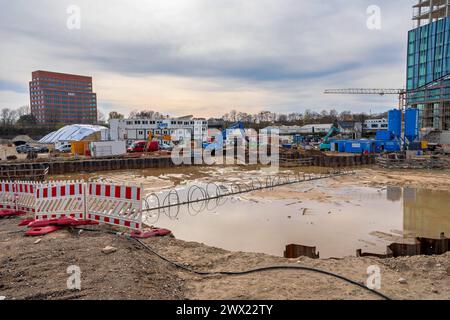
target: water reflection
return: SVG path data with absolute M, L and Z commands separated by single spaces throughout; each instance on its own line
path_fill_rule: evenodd
M 406 237 L 415 237 L 435 239 L 439 239 L 442 233 L 450 237 L 450 193 L 446 191 L 419 189 L 413 188 L 387 187 L 387 199 L 394 202 L 403 200 L 403 231 Z
M 321 190 L 333 196 L 333 202 L 324 202 L 309 200 L 246 200 L 239 197 L 231 197 L 158 210 L 147 213 L 145 220 L 147 224 L 170 229 L 174 232 L 175 236 L 183 240 L 200 242 L 234 251 L 251 251 L 283 256 L 287 243 L 318 248 L 322 258 L 354 256 L 358 249 L 368 252 L 384 254 L 388 245 L 415 237 L 434 238 L 439 239 L 441 233 L 450 234 L 450 215 L 447 208 L 450 203 L 450 193 L 445 192 L 409 189 L 391 187 L 383 190 L 368 188 L 348 187 L 344 189 L 328 188 L 320 186 Z M 350 196 L 348 201 L 339 200 L 342 195 Z
M 404 231 L 409 234 L 415 237 L 420 237 L 434 239 L 439 239 L 442 232 L 448 237 L 450 236 L 450 208 L 449 193 L 444 191 L 429 190 L 405 188 L 404 191 L 403 203 L 404 209 Z
M 403 194 L 403 188 L 398 187 L 388 186 L 387 189 L 387 200 L 394 202 L 398 202 L 401 201 Z

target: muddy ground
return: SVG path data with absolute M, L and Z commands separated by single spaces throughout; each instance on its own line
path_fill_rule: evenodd
M 450 170 L 390 170 L 373 167 L 371 168 L 365 168 L 357 171 L 356 179 L 351 176 L 343 177 L 341 181 L 344 183 L 355 184 L 373 187 L 382 187 L 391 186 L 408 187 L 420 189 L 435 190 L 441 190 L 446 191 L 450 190 Z
M 333 278 L 305 271 L 270 271 L 242 276 L 198 276 L 176 268 L 144 250 L 140 245 L 125 238 L 104 232 L 74 231 L 61 230 L 41 238 L 24 237 L 22 227 L 17 227 L 18 219 L 0 220 L 0 296 L 10 299 L 215 299 L 380 299 L 362 289 Z M 145 242 L 161 254 L 192 269 L 207 271 L 241 271 L 259 267 L 290 264 L 312 267 L 333 272 L 362 283 L 367 279 L 367 267 L 377 264 L 381 269 L 383 293 L 394 299 L 450 299 L 450 254 L 433 257 L 416 257 L 382 260 L 371 258 L 347 258 L 338 260 L 286 259 L 252 253 L 230 252 L 196 243 L 190 243 L 168 237 L 145 240 Z M 72 265 L 81 267 L 81 291 L 67 290 L 67 268 Z M 108 254 L 101 252 L 107 246 L 114 246 L 118 251 Z
M 23 228 L 18 227 L 18 219 L 0 220 L 0 295 L 8 299 L 234 299 L 376 299 L 379 298 L 357 287 L 323 275 L 302 271 L 270 271 L 242 276 L 198 276 L 174 267 L 146 251 L 134 242 L 108 233 L 85 231 L 81 233 L 62 230 L 42 238 L 24 237 Z M 362 283 L 367 279 L 367 267 L 377 265 L 381 268 L 382 284 L 381 292 L 394 299 L 450 299 L 450 254 L 430 257 L 421 256 L 382 260 L 374 258 L 362 258 L 350 257 L 342 259 L 316 260 L 305 258 L 291 260 L 262 254 L 237 252 L 231 252 L 197 243 L 192 243 L 168 237 L 144 241 L 167 258 L 197 270 L 210 271 L 240 271 L 261 267 L 290 264 L 312 267 L 336 273 Z M 328 184 L 338 186 L 352 185 L 378 187 L 394 186 L 423 188 L 448 191 L 450 187 L 450 171 L 390 171 L 373 168 L 358 169 L 357 175 L 330 179 Z M 126 182 L 132 181 L 144 184 L 147 192 L 180 184 L 186 181 L 235 177 L 242 179 L 247 175 L 254 175 L 253 171 L 238 169 L 206 169 L 197 167 L 165 170 L 151 170 L 127 172 L 101 173 L 97 175 L 84 175 L 78 178 L 105 178 Z M 81 291 L 71 291 L 67 289 L 66 282 L 69 276 L 66 271 L 71 264 L 81 267 Z M 277 188 L 277 198 L 295 199 L 300 195 L 292 193 L 291 188 Z M 327 196 L 317 189 L 299 196 L 327 202 Z M 113 246 L 118 250 L 110 254 L 101 253 L 106 246 Z M 246 196 L 270 197 L 274 192 L 267 194 L 261 193 Z M 73 179 L 78 177 L 63 177 Z

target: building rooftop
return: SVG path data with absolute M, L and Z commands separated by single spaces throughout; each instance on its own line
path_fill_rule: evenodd
M 74 80 L 86 82 L 92 82 L 92 78 L 93 77 L 80 75 L 63 73 L 47 71 L 39 70 L 32 72 L 32 78 L 33 80 L 37 78 L 43 78 L 47 77 L 50 78 L 54 78 L 62 80 Z
M 42 138 L 39 142 L 42 143 L 49 143 L 47 144 L 59 142 L 77 141 L 81 141 L 87 137 L 97 132 L 108 130 L 108 128 L 102 126 L 92 125 L 84 125 L 77 124 L 73 125 L 66 126 L 56 131 L 49 134 Z

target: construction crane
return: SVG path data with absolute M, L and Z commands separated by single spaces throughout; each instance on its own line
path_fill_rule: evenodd
M 406 95 L 407 91 L 403 89 L 373 89 L 353 88 L 348 89 L 335 89 L 325 90 L 324 94 L 339 94 L 362 95 L 377 95 L 381 96 L 390 95 L 398 95 L 399 99 L 399 109 L 402 110 L 406 107 Z

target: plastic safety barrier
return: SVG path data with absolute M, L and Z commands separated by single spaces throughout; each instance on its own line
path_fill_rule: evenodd
M 29 236 L 41 236 L 46 235 L 50 233 L 52 233 L 61 229 L 60 227 L 54 226 L 47 226 L 45 227 L 32 228 L 28 230 L 27 230 L 25 234 Z
M 0 209 L 6 209 L 17 210 L 16 199 L 15 194 L 16 184 L 13 182 L 2 181 L 1 183 L 0 181 Z
M 68 182 L 52 182 L 45 185 L 41 185 L 36 188 L 35 211 L 35 219 L 39 220 L 43 220 L 65 218 L 85 219 L 86 206 L 85 199 L 85 184 L 81 181 L 70 181 Z
M 82 181 L 58 181 L 42 183 L 34 182 L 18 181 L 16 182 L 0 182 L 0 210 L 10 211 L 24 214 L 28 213 L 34 215 L 34 220 L 27 220 L 28 224 L 35 223 L 31 226 L 37 228 L 42 227 L 67 225 L 72 226 L 102 223 L 130 229 L 139 233 L 143 231 L 142 211 L 143 187 L 101 182 L 94 182 L 86 183 Z M 73 219 L 77 220 L 68 220 L 64 223 L 60 222 L 62 218 Z
M 35 201 L 36 199 L 35 194 L 36 188 L 42 185 L 42 184 L 35 182 L 15 181 L 15 196 L 16 206 L 17 210 L 21 211 L 25 213 L 35 213 Z
M 142 230 L 142 198 L 143 190 L 142 186 L 138 187 L 125 185 L 117 185 L 106 183 L 94 182 L 96 183 L 88 183 L 87 202 L 87 219 L 97 221 L 101 223 L 128 228 L 134 230 Z

